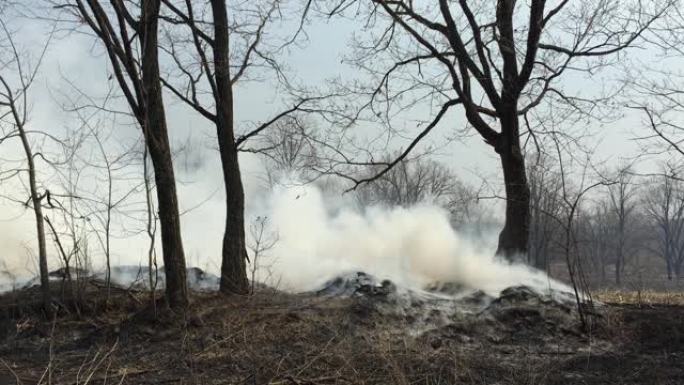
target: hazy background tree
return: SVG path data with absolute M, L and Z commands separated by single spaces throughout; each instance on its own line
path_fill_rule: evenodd
M 606 283 L 607 277 L 607 268 L 613 249 L 611 242 L 614 236 L 613 231 L 610 221 L 610 209 L 607 201 L 603 199 L 590 207 L 586 208 L 578 224 L 581 234 L 581 241 L 580 246 L 583 254 L 588 261 L 594 272 L 594 280 L 598 286 L 602 286 Z
M 527 172 L 530 189 L 530 227 L 527 260 L 530 265 L 542 270 L 547 270 L 552 251 L 561 230 L 556 219 L 561 216 L 562 206 L 561 202 L 562 196 L 562 182 L 554 160 L 547 155 L 533 154 L 527 158 Z
M 314 181 L 317 176 L 316 171 L 321 162 L 318 158 L 318 151 L 319 141 L 316 136 L 319 130 L 314 126 L 315 121 L 301 116 L 293 115 L 284 118 L 277 122 L 258 139 L 256 146 L 252 150 L 264 156 L 265 162 L 266 181 L 269 186 L 273 186 L 282 179 L 292 176 L 301 179 L 300 182 Z
M 614 223 L 613 240 L 614 248 L 615 284 L 621 286 L 621 277 L 624 270 L 628 255 L 637 250 L 636 243 L 638 240 L 638 236 L 635 231 L 636 227 L 636 204 L 638 197 L 633 175 L 629 166 L 619 166 L 614 176 L 609 179 L 614 182 L 607 187 L 610 206 L 610 217 Z
M 662 176 L 654 177 L 645 197 L 645 207 L 647 215 L 655 229 L 657 245 L 656 252 L 665 261 L 667 279 L 679 278 L 682 271 L 682 265 L 684 261 L 684 185 L 678 177 L 679 171 L 676 166 L 667 163 L 664 167 Z

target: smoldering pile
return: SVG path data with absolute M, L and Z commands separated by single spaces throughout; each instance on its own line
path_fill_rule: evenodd
M 91 272 L 86 270 L 72 268 L 68 270 L 61 268 L 51 271 L 48 275 L 49 280 L 53 282 L 76 280 L 87 281 L 97 285 L 105 285 L 108 275 L 110 284 L 123 289 L 148 290 L 153 286 L 157 291 L 165 288 L 165 276 L 163 268 L 157 269 L 139 265 L 112 266 L 108 274 L 106 271 Z M 194 291 L 215 291 L 219 289 L 220 278 L 198 267 L 190 267 L 186 269 L 187 287 Z M 0 287 L 0 292 L 31 288 L 40 285 L 40 277 L 35 277 L 27 281 L 18 281 Z
M 354 272 L 338 276 L 326 282 L 319 290 L 315 291 L 315 295 L 332 298 L 344 298 L 350 301 L 350 307 L 360 323 L 381 323 L 385 326 L 410 329 L 416 335 L 437 335 L 460 333 L 462 338 L 471 339 L 476 334 L 486 334 L 486 338 L 492 340 L 512 338 L 550 338 L 560 332 L 576 333 L 578 329 L 577 307 L 572 292 L 548 288 L 546 292 L 530 286 L 511 286 L 494 295 L 454 283 L 433 284 L 423 288 L 413 288 L 400 285 L 387 279 L 381 279 L 363 272 Z

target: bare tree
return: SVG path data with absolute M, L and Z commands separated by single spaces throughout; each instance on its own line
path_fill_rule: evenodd
M 64 222 L 72 227 L 74 222 L 79 218 L 84 219 L 86 226 L 90 229 L 101 249 L 105 260 L 105 281 L 109 298 L 111 283 L 112 239 L 116 235 L 116 217 L 126 218 L 129 216 L 122 211 L 130 210 L 131 201 L 143 184 L 137 180 L 131 181 L 126 173 L 133 167 L 136 160 L 133 148 L 124 148 L 116 151 L 106 146 L 112 132 L 107 133 L 103 128 L 107 125 L 103 119 L 99 119 L 94 122 L 77 112 L 81 121 L 81 128 L 78 130 L 83 139 L 76 141 L 74 151 L 78 151 L 80 147 L 86 147 L 91 144 L 96 150 L 96 155 L 82 159 L 80 163 L 76 163 L 75 156 L 69 156 L 67 175 L 65 181 L 69 201 L 68 208 L 69 216 L 64 218 Z M 78 182 L 79 176 L 73 182 L 74 174 L 79 175 L 88 168 L 92 168 L 94 172 L 87 176 L 92 178 L 90 197 L 85 196 Z M 78 240 L 74 237 L 74 254 L 78 253 Z M 81 204 L 74 208 L 74 198 Z M 117 188 L 117 184 L 123 186 L 125 181 L 125 188 Z M 93 185 L 92 180 L 97 181 Z
M 547 156 L 540 155 L 538 156 L 529 156 L 527 173 L 530 187 L 530 227 L 527 259 L 529 264 L 539 269 L 547 270 L 552 250 L 552 246 L 557 242 L 556 238 L 562 230 L 554 219 L 561 216 L 562 185 L 560 176 L 553 164 L 553 159 Z
M 656 228 L 657 240 L 657 253 L 665 260 L 668 279 L 679 278 L 684 264 L 684 185 L 678 177 L 678 167 L 668 163 L 664 168 L 662 176 L 654 177 L 645 197 L 645 207 L 647 215 Z
M 614 178 L 610 178 L 615 182 L 608 187 L 608 196 L 610 200 L 610 206 L 615 223 L 614 240 L 615 266 L 615 282 L 617 286 L 621 285 L 621 276 L 624 270 L 626 258 L 627 254 L 632 252 L 637 249 L 632 245 L 636 239 L 634 232 L 637 191 L 635 184 L 633 182 L 633 175 L 629 166 L 619 167 Z
M 650 248 L 665 261 L 668 279 L 678 275 L 681 268 L 680 258 L 682 223 L 682 180 L 680 176 L 680 160 L 684 153 L 682 131 L 684 127 L 681 118 L 684 107 L 684 85 L 682 73 L 678 69 L 684 56 L 683 41 L 684 15 L 678 10 L 669 13 L 660 27 L 650 37 L 649 41 L 662 51 L 654 51 L 659 60 L 649 62 L 647 70 L 639 72 L 638 76 L 632 71 L 627 71 L 626 82 L 632 92 L 630 106 L 642 115 L 644 125 L 649 132 L 636 138 L 642 144 L 641 157 L 664 157 L 667 161 L 660 171 L 649 174 L 649 186 L 644 193 L 645 214 L 655 226 L 655 247 Z
M 20 140 L 25 157 L 26 166 L 10 174 L 15 175 L 20 172 L 26 172 L 30 197 L 25 204 L 31 207 L 34 212 L 36 224 L 36 235 L 38 246 L 39 267 L 43 306 L 46 312 L 51 312 L 51 294 L 48 273 L 48 263 L 43 208 L 43 199 L 50 199 L 50 192 L 46 189 L 42 190 L 37 175 L 36 158 L 41 157 L 45 160 L 45 155 L 33 148 L 32 141 L 28 136 L 38 134 L 47 135 L 40 132 L 30 130 L 27 126 L 29 117 L 29 91 L 35 80 L 43 58 L 49 43 L 51 36 L 43 47 L 36 62 L 31 65 L 23 60 L 27 57 L 21 53 L 15 44 L 13 33 L 9 29 L 4 19 L 6 15 L 3 11 L 0 15 L 0 26 L 2 30 L 2 37 L 0 41 L 0 64 L 2 68 L 0 75 L 0 124 L 2 128 L 0 139 L 0 144 L 9 139 L 16 138 Z M 3 180 L 9 176 L 5 175 Z
M 589 182 L 590 155 L 580 164 L 581 172 L 574 187 L 571 184 L 570 177 L 571 173 L 570 168 L 572 162 L 564 163 L 563 155 L 559 140 L 555 140 L 554 143 L 559 164 L 559 173 L 561 184 L 561 194 L 562 216 L 556 218 L 563 231 L 563 236 L 560 240 L 560 244 L 574 291 L 579 315 L 583 326 L 586 330 L 589 325 L 593 302 L 589 288 L 586 274 L 581 253 L 578 223 L 577 219 L 580 215 L 583 201 L 592 190 L 600 186 L 609 186 L 613 183 L 602 179 L 593 183 Z M 585 308 L 585 303 L 590 308 L 588 313 Z
M 265 158 L 266 176 L 269 185 L 273 185 L 286 173 L 293 173 L 304 182 L 315 180 L 317 175 L 314 171 L 319 165 L 317 152 L 318 140 L 316 136 L 317 130 L 312 129 L 313 124 L 312 120 L 293 115 L 286 117 L 278 122 L 258 140 L 260 152 Z
M 248 246 L 252 253 L 250 268 L 251 280 L 250 293 L 254 294 L 256 285 L 257 275 L 260 271 L 265 271 L 265 276 L 261 279 L 269 279 L 271 274 L 270 266 L 264 263 L 264 259 L 268 256 L 268 252 L 275 247 L 279 238 L 277 232 L 271 231 L 269 229 L 268 217 L 262 216 L 256 216 L 250 224 L 249 229 L 252 241 Z
M 462 182 L 458 178 L 453 172 L 439 162 L 423 157 L 413 159 L 404 159 L 390 171 L 357 189 L 356 196 L 362 206 L 375 205 L 401 206 L 406 207 L 421 203 L 431 203 L 449 210 L 452 221 L 455 226 L 462 225 L 469 218 L 477 199 L 476 193 Z M 375 174 L 380 166 L 368 168 L 366 174 Z
M 93 198 L 84 196 L 81 190 L 84 178 L 87 173 L 88 165 L 80 161 L 79 152 L 86 147 L 85 139 L 90 136 L 89 132 L 80 128 L 75 129 L 67 129 L 64 137 L 63 154 L 64 162 L 54 169 L 58 180 L 54 182 L 62 190 L 55 201 L 58 209 L 53 216 L 53 220 L 60 227 L 53 229 L 54 235 L 59 254 L 63 256 L 66 279 L 71 280 L 75 277 L 76 285 L 75 294 L 80 302 L 83 298 L 86 281 L 81 279 L 92 270 L 92 256 L 88 247 L 88 241 L 89 227 L 93 228 L 88 217 L 90 210 L 89 206 L 100 202 L 100 195 Z M 63 239 L 58 243 L 57 238 Z
M 454 188 L 455 178 L 447 168 L 436 162 L 425 158 L 420 158 L 411 160 L 404 160 L 389 172 L 360 189 L 358 195 L 364 204 L 376 204 L 381 203 L 396 206 L 410 206 L 428 199 L 436 201 L 447 199 Z M 370 173 L 375 175 L 376 170 L 370 169 Z
M 232 22 L 240 27 L 230 24 L 226 2 L 222 0 L 210 0 L 211 20 L 204 20 L 197 16 L 207 13 L 203 6 L 188 0 L 181 6 L 170 0 L 163 1 L 171 16 L 163 18 L 172 25 L 185 25 L 190 35 L 191 49 L 195 51 L 195 61 L 189 64 L 184 62 L 176 40 L 170 38 L 166 49 L 187 82 L 181 87 L 172 81 L 164 80 L 164 85 L 183 101 L 215 125 L 225 187 L 226 218 L 222 249 L 221 279 L 220 292 L 244 294 L 250 292 L 246 269 L 247 252 L 245 242 L 244 193 L 237 153 L 242 150 L 246 142 L 269 128 L 281 119 L 297 111 L 303 110 L 307 99 L 298 100 L 292 107 L 285 109 L 273 117 L 242 135 L 237 135 L 236 125 L 233 108 L 234 102 L 233 88 L 240 79 L 244 78 L 251 67 L 268 66 L 275 70 L 278 76 L 283 75 L 274 59 L 268 56 L 263 46 L 264 29 L 278 14 L 279 1 L 268 1 L 263 8 L 261 2 L 254 2 L 254 9 L 241 11 L 246 14 L 255 14 L 254 27 L 240 19 L 240 8 L 236 7 Z M 245 46 L 233 50 L 236 36 L 248 42 Z M 202 92 L 208 88 L 209 102 L 202 99 Z
M 629 105 L 632 109 L 642 114 L 644 126 L 651 133 L 640 135 L 636 138 L 643 144 L 641 151 L 642 156 L 664 155 L 668 156 L 675 155 L 680 156 L 684 155 L 684 151 L 681 146 L 683 140 L 681 134 L 684 125 L 681 118 L 684 107 L 684 74 L 679 70 L 684 53 L 683 45 L 684 41 L 684 15 L 678 9 L 667 13 L 666 17 L 649 37 L 649 42 L 654 44 L 651 47 L 651 54 L 658 59 L 647 62 L 647 66 L 638 69 L 628 68 L 625 75 L 625 82 L 631 91 Z
M 553 114 L 591 111 L 595 104 L 591 96 L 580 96 L 563 89 L 560 81 L 566 73 L 578 72 L 593 73 L 639 42 L 641 35 L 673 5 L 673 1 L 629 1 L 607 0 L 557 1 L 533 0 L 521 3 L 514 0 L 482 1 L 440 1 L 436 4 L 409 1 L 361 0 L 337 0 L 326 13 L 341 13 L 351 8 L 368 16 L 366 26 L 374 31 L 359 43 L 353 62 L 368 74 L 372 81 L 370 86 L 350 87 L 355 95 L 365 95 L 360 111 L 366 111 L 384 121 L 391 130 L 394 126 L 391 121 L 398 111 L 427 100 L 431 100 L 437 111 L 420 128 L 403 151 L 374 176 L 352 180 L 356 185 L 368 182 L 399 164 L 445 117 L 454 106 L 462 106 L 468 124 L 500 157 L 506 194 L 505 224 L 499 238 L 498 253 L 509 257 L 528 250 L 530 192 L 520 138 L 524 135 L 537 136 L 533 124 L 526 124 L 527 133 L 520 126 L 542 116 L 542 106 L 554 105 Z M 363 5 L 350 7 L 354 1 Z M 552 131 L 559 133 L 558 125 Z
M 139 9 L 136 2 L 112 1 L 108 8 L 96 0 L 60 2 L 59 7 L 68 11 L 92 31 L 105 48 L 113 72 L 112 76 L 116 79 L 134 117 L 141 128 L 154 170 L 166 281 L 166 299 L 172 309 L 181 309 L 187 306 L 188 301 L 184 250 L 182 242 L 176 185 L 163 102 L 159 65 L 158 42 L 158 26 L 161 0 L 142 1 Z
M 599 279 L 599 284 L 604 284 L 607 278 L 606 267 L 608 265 L 609 257 L 613 248 L 611 242 L 614 236 L 613 232 L 615 227 L 611 225 L 609 218 L 610 216 L 610 207 L 608 201 L 601 200 L 592 206 L 591 211 L 585 211 L 578 225 L 581 241 L 580 246 L 582 249 L 581 254 L 590 261 L 594 271 L 598 271 Z

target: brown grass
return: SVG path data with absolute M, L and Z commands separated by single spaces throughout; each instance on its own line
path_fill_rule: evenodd
M 610 304 L 625 305 L 650 306 L 657 305 L 666 305 L 671 306 L 673 305 L 684 306 L 684 292 L 678 291 L 655 291 L 651 290 L 637 291 L 602 290 L 593 293 L 594 298 L 602 302 Z
M 214 294 L 193 294 L 191 309 L 180 322 L 150 316 L 147 293 L 116 291 L 108 305 L 98 301 L 95 289 L 88 296 L 91 306 L 83 306 L 81 314 L 63 311 L 55 321 L 42 319 L 19 305 L 27 303 L 21 297 L 5 298 L 14 316 L 5 317 L 0 336 L 0 384 L 86 385 L 105 384 L 182 384 L 190 385 L 219 384 L 321 385 L 336 384 L 527 384 L 531 385 L 577 383 L 595 384 L 624 379 L 623 383 L 646 383 L 642 381 L 629 382 L 627 376 L 634 372 L 653 383 L 661 383 L 653 373 L 661 373 L 669 378 L 684 378 L 675 366 L 663 368 L 648 362 L 634 361 L 629 364 L 641 371 L 620 372 L 610 356 L 595 368 L 588 368 L 584 338 L 569 330 L 557 336 L 557 350 L 539 350 L 525 341 L 517 342 L 489 338 L 482 323 L 474 323 L 453 333 L 444 331 L 418 337 L 411 333 L 405 320 L 380 316 L 350 300 L 288 294 L 263 290 L 250 297 L 227 297 Z M 628 358 L 633 347 L 635 360 L 642 360 L 648 348 L 662 355 L 662 343 L 648 334 L 655 320 L 661 323 L 656 330 L 668 330 L 665 337 L 670 338 L 681 325 L 680 318 L 684 311 L 675 314 L 662 309 L 651 318 L 644 318 L 651 308 L 613 307 L 602 320 L 603 328 L 612 331 L 593 338 L 611 338 L 605 343 Z M 599 292 L 596 298 L 606 303 L 637 304 L 658 303 L 681 303 L 683 296 L 672 293 L 635 293 Z M 654 346 L 635 344 L 633 340 L 646 340 Z M 0 321 L 8 314 L 0 306 Z

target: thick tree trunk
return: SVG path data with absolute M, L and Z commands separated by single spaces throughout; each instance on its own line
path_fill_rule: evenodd
M 221 155 L 223 166 L 223 171 L 226 193 L 226 214 L 222 253 L 220 291 L 226 293 L 247 294 L 249 290 L 246 267 L 247 254 L 245 240 L 244 215 L 244 196 L 243 189 L 236 151 L 227 151 Z
M 506 199 L 505 220 L 504 229 L 500 232 L 497 254 L 511 260 L 525 255 L 528 249 L 529 227 L 529 216 L 530 190 L 527 180 L 524 156 L 522 155 L 519 138 L 518 119 L 516 113 L 516 109 L 512 107 L 507 110 L 511 111 L 501 117 L 502 135 L 496 148 L 501 160 L 505 185 Z
M 214 23 L 214 51 L 216 90 L 216 122 L 217 134 L 222 165 L 226 199 L 226 216 L 223 242 L 220 291 L 224 293 L 247 294 L 249 290 L 246 268 L 247 255 L 245 241 L 244 216 L 244 194 L 234 136 L 233 96 L 230 75 L 229 48 L 229 35 L 226 4 L 225 0 L 211 0 Z
M 142 79 L 145 107 L 145 117 L 143 129 L 150 156 L 154 170 L 158 203 L 166 284 L 166 298 L 170 307 L 174 309 L 184 309 L 188 304 L 185 260 L 182 242 L 179 212 L 174 172 L 163 103 L 159 71 L 157 37 L 160 0 L 147 0 L 142 2 L 141 27 L 142 51 Z

